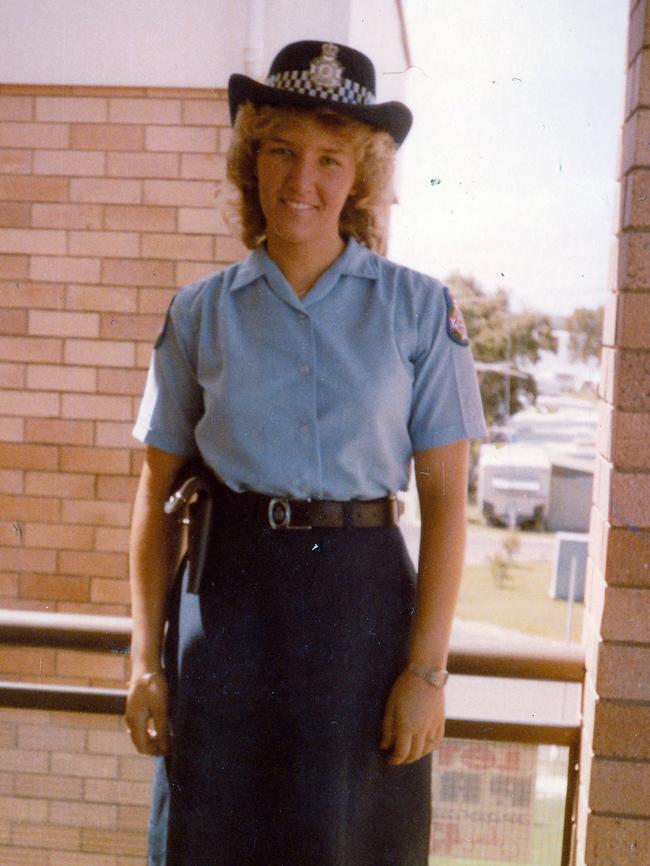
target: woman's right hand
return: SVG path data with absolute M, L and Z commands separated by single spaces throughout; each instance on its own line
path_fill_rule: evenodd
M 167 718 L 168 690 L 166 678 L 162 671 L 144 673 L 131 680 L 126 703 L 125 720 L 134 745 L 139 753 L 157 756 L 166 754 L 169 748 L 169 730 Z

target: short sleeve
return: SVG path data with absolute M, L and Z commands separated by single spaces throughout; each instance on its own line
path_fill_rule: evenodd
M 462 315 L 447 288 L 434 281 L 432 285 L 425 287 L 425 294 L 418 318 L 418 345 L 414 363 L 414 376 L 409 431 L 414 451 L 421 451 L 463 439 L 478 439 L 487 435 L 476 371 Z
M 173 300 L 167 312 L 163 329 L 155 344 L 149 368 L 143 397 L 133 432 L 134 437 L 142 442 L 173 454 L 191 455 L 196 452 L 194 429 L 203 412 L 203 402 L 202 393 L 190 355 L 181 334 Z

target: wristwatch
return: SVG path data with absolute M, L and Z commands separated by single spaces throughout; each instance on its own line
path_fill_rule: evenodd
M 413 662 L 408 662 L 407 669 L 423 679 L 435 688 L 440 689 L 444 687 L 449 677 L 448 670 L 436 670 L 430 669 L 423 665 Z

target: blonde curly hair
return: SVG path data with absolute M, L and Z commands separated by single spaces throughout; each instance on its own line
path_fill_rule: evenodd
M 348 138 L 353 148 L 356 166 L 356 175 L 353 192 L 349 196 L 340 215 L 339 229 L 342 237 L 352 237 L 369 248 L 382 254 L 386 251 L 388 215 L 393 198 L 392 182 L 396 145 L 389 134 L 331 109 L 305 109 L 289 107 L 255 106 L 249 102 L 240 106 L 234 126 L 232 140 L 227 156 L 227 178 L 231 186 L 231 193 L 225 201 L 225 213 L 228 223 L 239 233 L 244 244 L 250 249 L 256 248 L 265 239 L 266 221 L 259 202 L 256 166 L 260 142 L 284 122 L 306 116 L 312 118 L 329 131 L 334 131 Z

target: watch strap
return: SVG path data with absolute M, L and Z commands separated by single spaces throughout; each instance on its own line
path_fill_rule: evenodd
M 407 666 L 408 670 L 420 677 L 436 688 L 441 689 L 445 686 L 449 676 L 448 671 L 444 669 L 440 670 L 430 669 L 423 665 L 413 662 L 409 662 Z

